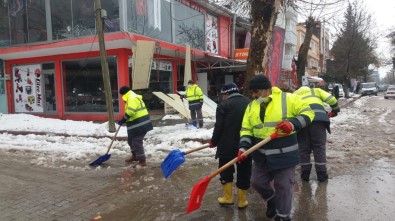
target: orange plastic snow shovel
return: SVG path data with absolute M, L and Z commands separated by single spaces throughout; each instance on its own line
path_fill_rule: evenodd
M 100 165 L 104 162 L 108 160 L 111 156 L 111 154 L 108 154 L 117 135 L 117 134 L 119 131 L 121 127 L 121 125 L 119 125 L 118 129 L 116 131 L 116 133 L 115 133 L 109 146 L 106 153 L 88 165 L 92 166 L 96 166 Z
M 202 202 L 205 191 L 206 190 L 211 179 L 229 167 L 237 162 L 237 157 L 236 157 L 223 166 L 204 178 L 194 185 L 193 189 L 192 189 L 190 197 L 187 208 L 186 213 L 189 213 L 200 208 L 201 202 Z M 279 136 L 278 135 L 277 131 L 255 145 L 243 153 L 244 156 L 247 156 L 259 148 L 263 145 Z
M 183 152 L 178 149 L 172 150 L 165 159 L 161 165 L 161 167 L 164 177 L 167 178 L 182 164 L 185 162 L 185 157 L 183 156 L 199 150 L 204 149 L 210 146 L 210 144 L 206 144 L 202 146 L 195 148 L 185 152 Z

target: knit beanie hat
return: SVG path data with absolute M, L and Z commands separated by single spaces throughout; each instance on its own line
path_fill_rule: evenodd
M 129 90 L 130 92 L 130 88 L 127 86 L 122 86 L 119 91 L 120 94 L 122 95 L 126 94 Z
M 221 94 L 228 94 L 226 93 L 230 94 L 237 93 L 239 92 L 239 90 L 236 84 L 234 83 L 226 83 L 228 84 L 224 84 L 221 89 Z
M 249 85 L 249 89 L 251 90 L 255 89 L 259 89 L 264 90 L 271 89 L 272 87 L 270 80 L 264 75 L 256 75 L 255 77 L 250 80 Z
M 189 80 L 188 83 L 189 84 L 194 84 L 194 81 L 193 80 Z

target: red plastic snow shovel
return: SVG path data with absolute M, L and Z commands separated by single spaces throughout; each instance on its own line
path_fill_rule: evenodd
M 204 149 L 210 146 L 209 144 L 206 144 L 200 147 L 196 148 L 195 148 L 185 152 L 181 152 L 179 149 L 173 150 L 171 151 L 162 163 L 161 166 L 162 171 L 165 178 L 168 178 L 179 166 L 185 162 L 185 157 L 183 156 L 199 150 Z
M 200 208 L 201 202 L 202 202 L 205 191 L 206 190 L 211 179 L 229 167 L 237 162 L 237 157 L 236 157 L 223 166 L 204 178 L 194 185 L 193 189 L 192 189 L 190 197 L 187 208 L 186 213 L 189 213 Z M 261 147 L 263 145 L 276 138 L 278 135 L 277 131 L 255 145 L 243 153 L 243 155 L 247 156 L 257 149 Z
M 108 160 L 111 156 L 111 154 L 108 154 L 117 135 L 117 134 L 119 131 L 121 127 L 121 126 L 120 124 L 116 131 L 108 148 L 106 153 L 88 165 L 93 166 L 97 166 Z

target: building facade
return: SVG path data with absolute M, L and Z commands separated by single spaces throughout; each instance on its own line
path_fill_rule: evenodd
M 27 113 L 63 119 L 104 121 L 108 119 L 105 100 L 98 41 L 94 10 L 95 6 L 93 0 L 45 0 L 15 1 L 6 2 L 0 6 L 0 65 L 2 72 L 0 80 L 0 103 L 2 113 Z M 245 66 L 245 62 L 235 61 L 233 57 L 234 42 L 235 16 L 227 9 L 210 4 L 206 1 L 178 0 L 107 0 L 101 3 L 106 15 L 102 20 L 105 33 L 105 43 L 112 93 L 112 97 L 115 114 L 121 116 L 123 112 L 123 102 L 119 102 L 118 88 L 124 85 L 132 85 L 133 81 L 132 48 L 140 41 L 155 41 L 150 73 L 140 73 L 136 70 L 137 75 L 146 75 L 149 84 L 148 88 L 136 92 L 141 94 L 150 110 L 163 109 L 163 103 L 150 92 L 161 91 L 167 93 L 173 93 L 183 88 L 186 51 L 186 44 L 191 46 L 191 60 L 192 78 L 197 81 L 206 94 L 218 97 L 220 86 L 225 80 L 236 81 Z
M 307 58 L 307 62 L 305 70 L 307 75 L 312 76 L 318 76 L 319 73 L 321 73 L 320 60 L 320 53 L 321 55 L 320 48 L 320 41 L 318 37 L 314 34 L 313 33 L 310 43 L 310 45 Z M 304 24 L 298 24 L 297 27 L 297 54 L 300 48 L 300 47 L 303 42 L 305 37 L 306 31 Z

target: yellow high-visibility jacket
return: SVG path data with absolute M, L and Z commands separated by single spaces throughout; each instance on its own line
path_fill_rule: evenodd
M 185 95 L 189 105 L 189 109 L 198 109 L 200 108 L 202 103 L 203 103 L 203 93 L 201 89 L 197 84 L 194 84 L 189 87 L 188 88 Z
M 257 164 L 267 164 L 270 171 L 287 168 L 297 165 L 299 162 L 298 145 L 296 132 L 311 123 L 314 118 L 314 112 L 307 103 L 302 101 L 300 97 L 289 93 L 283 92 L 278 87 L 272 87 L 272 93 L 265 101 L 261 102 L 257 100 L 252 101 L 246 109 L 243 119 L 242 126 L 240 133 L 240 149 L 246 150 L 260 141 L 268 137 L 274 132 L 277 124 L 284 120 L 290 121 L 294 126 L 294 132 L 286 136 L 276 138 L 263 146 L 256 151 L 252 153 L 252 157 Z M 262 120 L 261 116 L 264 116 Z
M 129 132 L 133 135 L 137 135 L 148 132 L 149 131 L 153 129 L 153 128 L 149 115 L 148 110 L 147 110 L 141 95 L 139 95 L 130 90 L 130 91 L 123 95 L 122 98 L 125 102 L 125 114 L 124 118 L 126 119 L 127 128 Z
M 329 93 L 319 88 L 310 88 L 306 86 L 302 86 L 304 87 L 301 87 L 296 91 L 293 93 L 301 97 L 301 99 L 309 104 L 311 108 L 315 113 L 315 117 L 313 121 L 317 121 L 326 122 L 327 124 L 327 129 L 329 133 L 330 131 L 330 120 L 329 120 L 327 111 L 325 110 L 324 103 L 327 103 L 333 109 L 331 110 L 339 113 L 340 109 L 338 105 L 337 99 Z

